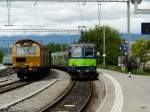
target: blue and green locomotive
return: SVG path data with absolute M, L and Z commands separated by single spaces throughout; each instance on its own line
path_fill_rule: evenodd
M 87 78 L 91 79 L 92 78 L 96 78 L 98 77 L 98 73 L 96 72 L 97 66 L 97 58 L 96 54 L 95 45 L 93 44 L 87 44 L 87 43 L 85 44 L 81 43 L 83 44 L 71 44 L 69 50 L 68 64 L 67 68 L 69 73 L 71 74 L 73 80 L 74 79 Z
M 89 44 L 81 43 L 83 44 L 73 44 L 69 45 L 69 49 L 65 52 L 57 52 L 52 54 L 52 64 L 54 67 L 55 68 L 61 69 L 63 68 L 69 72 L 73 80 L 74 79 L 94 79 L 98 77 L 98 73 L 96 72 L 97 66 L 97 58 L 96 53 L 95 46 L 96 45 L 87 43 Z

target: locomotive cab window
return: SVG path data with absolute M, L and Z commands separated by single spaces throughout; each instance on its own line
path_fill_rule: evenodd
M 34 46 L 28 46 L 27 49 L 27 54 L 30 55 L 36 55 L 36 47 Z
M 16 55 L 26 55 L 26 48 L 25 47 L 17 46 L 16 49 Z
M 36 47 L 34 46 L 17 46 L 16 49 L 16 54 L 19 55 L 36 55 Z
M 81 47 L 74 47 L 76 48 L 72 48 L 71 53 L 71 57 L 81 57 L 82 56 Z
M 87 57 L 94 57 L 94 48 L 84 48 L 84 56 Z

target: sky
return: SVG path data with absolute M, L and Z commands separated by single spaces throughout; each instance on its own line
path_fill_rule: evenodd
M 36 7 L 34 2 L 13 2 L 11 3 L 10 12 L 10 24 L 15 26 L 5 27 L 8 23 L 8 12 L 7 3 L 5 2 L 1 2 L 0 5 L 0 27 L 3 28 L 41 28 L 62 29 L 78 29 L 78 26 L 87 26 L 87 30 L 89 28 L 93 28 L 94 26 L 99 24 L 98 19 L 98 7 L 97 3 L 75 3 L 43 2 L 37 2 Z M 126 33 L 127 31 L 127 4 L 125 3 L 101 3 L 100 24 L 103 25 L 108 25 L 114 28 L 122 33 Z M 141 31 L 141 22 L 150 22 L 150 14 L 141 14 L 135 15 L 134 12 L 134 7 L 131 3 L 131 33 L 140 33 Z M 150 2 L 147 0 L 143 0 L 143 1 L 139 6 L 139 8 L 144 9 L 150 9 Z M 24 34 L 28 34 L 28 32 L 14 32 L 10 33 L 2 32 L 4 33 L 0 33 L 2 35 L 9 35 Z M 38 32 L 36 32 L 32 34 L 41 34 Z

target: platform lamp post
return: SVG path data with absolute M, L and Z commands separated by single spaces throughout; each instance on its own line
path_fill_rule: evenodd
M 97 56 L 97 63 L 99 63 L 100 54 L 99 50 L 96 54 Z
M 105 60 L 106 56 L 106 50 L 104 49 L 106 49 L 105 45 L 106 47 L 105 43 L 106 39 L 105 38 L 105 30 L 106 30 L 104 26 L 103 28 L 103 64 L 105 67 L 106 63 L 106 58 Z

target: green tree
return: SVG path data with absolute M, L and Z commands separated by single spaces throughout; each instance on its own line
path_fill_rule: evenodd
M 50 43 L 45 46 L 52 52 L 63 51 L 67 49 L 67 44 L 60 44 Z
M 118 55 L 119 57 L 120 53 L 119 47 L 121 44 L 123 40 L 122 41 L 121 36 L 119 32 L 119 31 L 116 30 L 111 27 L 107 26 L 100 26 L 102 27 L 97 26 L 93 29 L 90 29 L 83 34 L 80 39 L 79 42 L 81 42 L 94 43 L 96 46 L 96 50 L 100 52 L 100 63 L 102 63 L 103 57 L 102 58 L 103 50 L 103 32 L 105 28 L 106 45 L 106 64 L 113 65 L 117 65 Z
M 150 53 L 150 40 L 146 40 L 143 38 L 141 38 L 135 42 L 132 46 L 132 55 L 134 59 L 139 58 L 140 58 L 141 62 L 145 62 L 149 60 L 150 60 L 150 58 L 148 54 Z
M 2 62 L 4 55 L 4 54 L 1 50 L 0 52 L 0 64 Z

